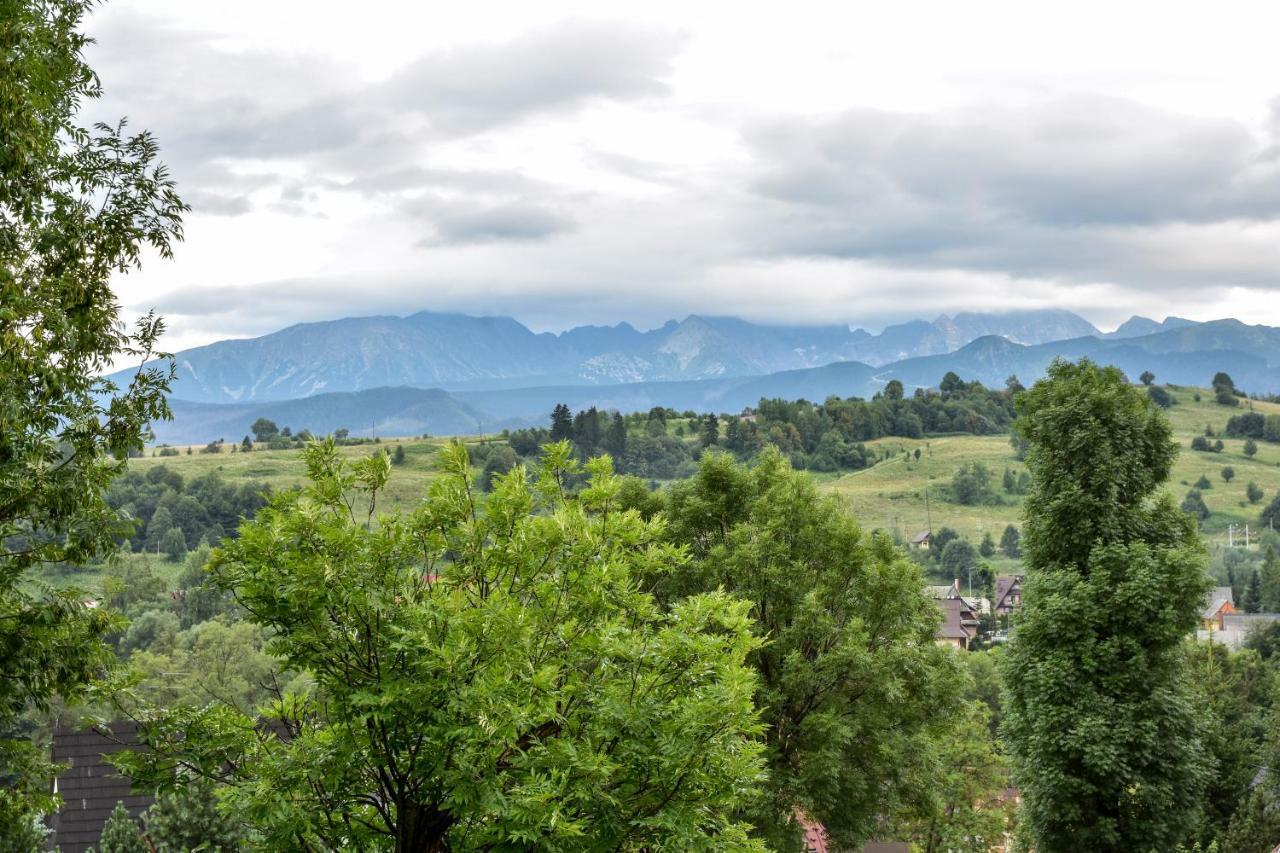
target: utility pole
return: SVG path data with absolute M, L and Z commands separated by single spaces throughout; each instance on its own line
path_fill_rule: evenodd
M 924 489 L 926 504 L 926 510 L 927 518 L 926 531 L 932 536 L 931 514 L 928 489 L 927 484 Z

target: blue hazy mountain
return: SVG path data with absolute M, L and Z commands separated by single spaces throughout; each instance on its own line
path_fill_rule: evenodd
M 967 313 L 891 326 L 878 335 L 840 325 L 816 326 L 761 325 L 730 317 L 690 316 L 645 332 L 628 325 L 579 327 L 559 334 L 536 333 L 511 318 L 422 312 L 405 317 L 378 316 L 299 324 L 258 338 L 222 341 L 176 354 L 177 377 L 172 396 L 192 402 L 243 403 L 295 399 L 321 394 L 397 386 L 453 390 L 506 389 L 524 386 L 613 384 L 754 376 L 854 360 L 877 366 L 912 357 L 949 353 L 986 334 L 1029 345 L 1099 333 L 1089 322 L 1067 311 L 1047 310 L 989 314 Z
M 1133 378 L 1150 369 L 1161 383 L 1206 386 L 1217 371 L 1229 372 L 1238 386 L 1252 392 L 1280 393 L 1280 329 L 1222 320 L 1178 327 L 1138 337 L 1086 336 L 1027 346 L 996 335 L 982 336 L 952 352 L 912 357 L 879 367 L 853 360 L 758 375 L 600 384 L 558 383 L 511 388 L 476 388 L 456 390 L 386 387 L 350 392 L 322 393 L 292 400 L 217 404 L 172 400 L 175 422 L 155 425 L 158 441 L 188 443 L 243 436 L 254 419 L 264 415 L 280 424 L 321 433 L 344 427 L 359 435 L 458 434 L 545 423 L 552 408 L 562 402 L 577 410 L 592 406 L 630 412 L 661 406 L 682 410 L 738 412 L 766 397 L 820 401 L 831 395 L 870 397 L 892 379 L 900 379 L 909 389 L 935 386 L 947 371 L 997 388 L 1012 374 L 1028 384 L 1040 377 L 1055 358 L 1089 358 L 1119 367 Z

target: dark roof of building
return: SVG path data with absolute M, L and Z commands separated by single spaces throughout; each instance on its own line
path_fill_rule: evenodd
M 114 723 L 111 727 L 82 731 L 62 728 L 54 732 L 52 758 L 55 763 L 69 766 L 55 779 L 55 792 L 61 795 L 64 804 L 51 819 L 51 842 L 64 853 L 82 853 L 99 842 L 102 828 L 117 803 L 122 803 L 135 818 L 154 802 L 154 796 L 134 794 L 129 778 L 120 775 L 105 759 L 106 755 L 138 747 L 137 728 L 134 723 Z
M 938 599 L 937 604 L 943 610 L 944 618 L 938 630 L 938 637 L 944 639 L 970 639 L 974 634 L 964 626 L 964 612 L 969 610 L 968 605 L 962 600 L 958 598 Z
M 1022 576 L 1017 575 L 1015 576 L 1004 576 L 996 578 L 995 591 L 995 607 L 999 608 L 1004 605 L 1007 597 L 1014 589 L 1020 587 Z
M 926 530 L 918 533 L 911 539 L 911 544 L 918 545 L 928 541 L 931 535 L 931 531 Z

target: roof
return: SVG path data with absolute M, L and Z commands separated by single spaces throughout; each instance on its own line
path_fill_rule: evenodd
M 1019 587 L 1023 578 L 1020 574 L 1013 576 L 1009 576 L 997 577 L 995 585 L 995 606 L 998 608 L 1005 604 L 1005 600 L 1008 596 L 1015 588 Z
M 62 808 L 51 817 L 52 840 L 63 853 L 82 853 L 99 842 L 103 825 L 118 802 L 122 802 L 134 818 L 153 803 L 154 797 L 132 793 L 130 779 L 122 776 L 104 759 L 108 754 L 138 747 L 137 728 L 134 723 L 115 723 L 108 729 L 104 727 L 88 731 L 58 729 L 53 736 L 53 762 L 69 765 L 56 779 L 55 789 L 63 798 Z
M 1210 619 L 1216 617 L 1223 606 L 1229 604 L 1234 608 L 1234 599 L 1232 587 L 1228 586 L 1218 586 L 1211 591 L 1207 600 L 1205 609 L 1202 614 L 1202 619 Z
M 915 545 L 919 545 L 928 541 L 931 535 L 931 531 L 927 530 L 917 533 L 911 540 L 911 544 Z
M 963 614 L 968 608 L 965 602 L 958 598 L 940 599 L 937 605 L 943 610 L 944 618 L 936 636 L 945 639 L 970 639 L 973 635 L 965 628 Z

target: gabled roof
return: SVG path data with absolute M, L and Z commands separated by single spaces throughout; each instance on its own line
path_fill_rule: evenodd
M 916 545 L 922 544 L 929 540 L 932 532 L 928 530 L 924 530 L 916 534 L 911 540 L 911 544 Z
M 1221 586 L 1213 588 L 1209 595 L 1202 615 L 1202 619 L 1211 619 L 1217 616 L 1223 606 L 1229 604 L 1234 608 L 1234 600 L 1232 586 Z
M 998 608 L 1005 604 L 1005 601 L 1008 596 L 1015 588 L 1019 587 L 1023 578 L 1020 574 L 1015 576 L 1005 576 L 996 578 L 995 591 L 995 606 Z
M 970 611 L 965 602 L 958 598 L 938 600 L 939 607 L 943 610 L 944 618 L 937 635 L 939 638 L 950 639 L 970 639 L 974 634 L 965 627 L 964 613 Z

